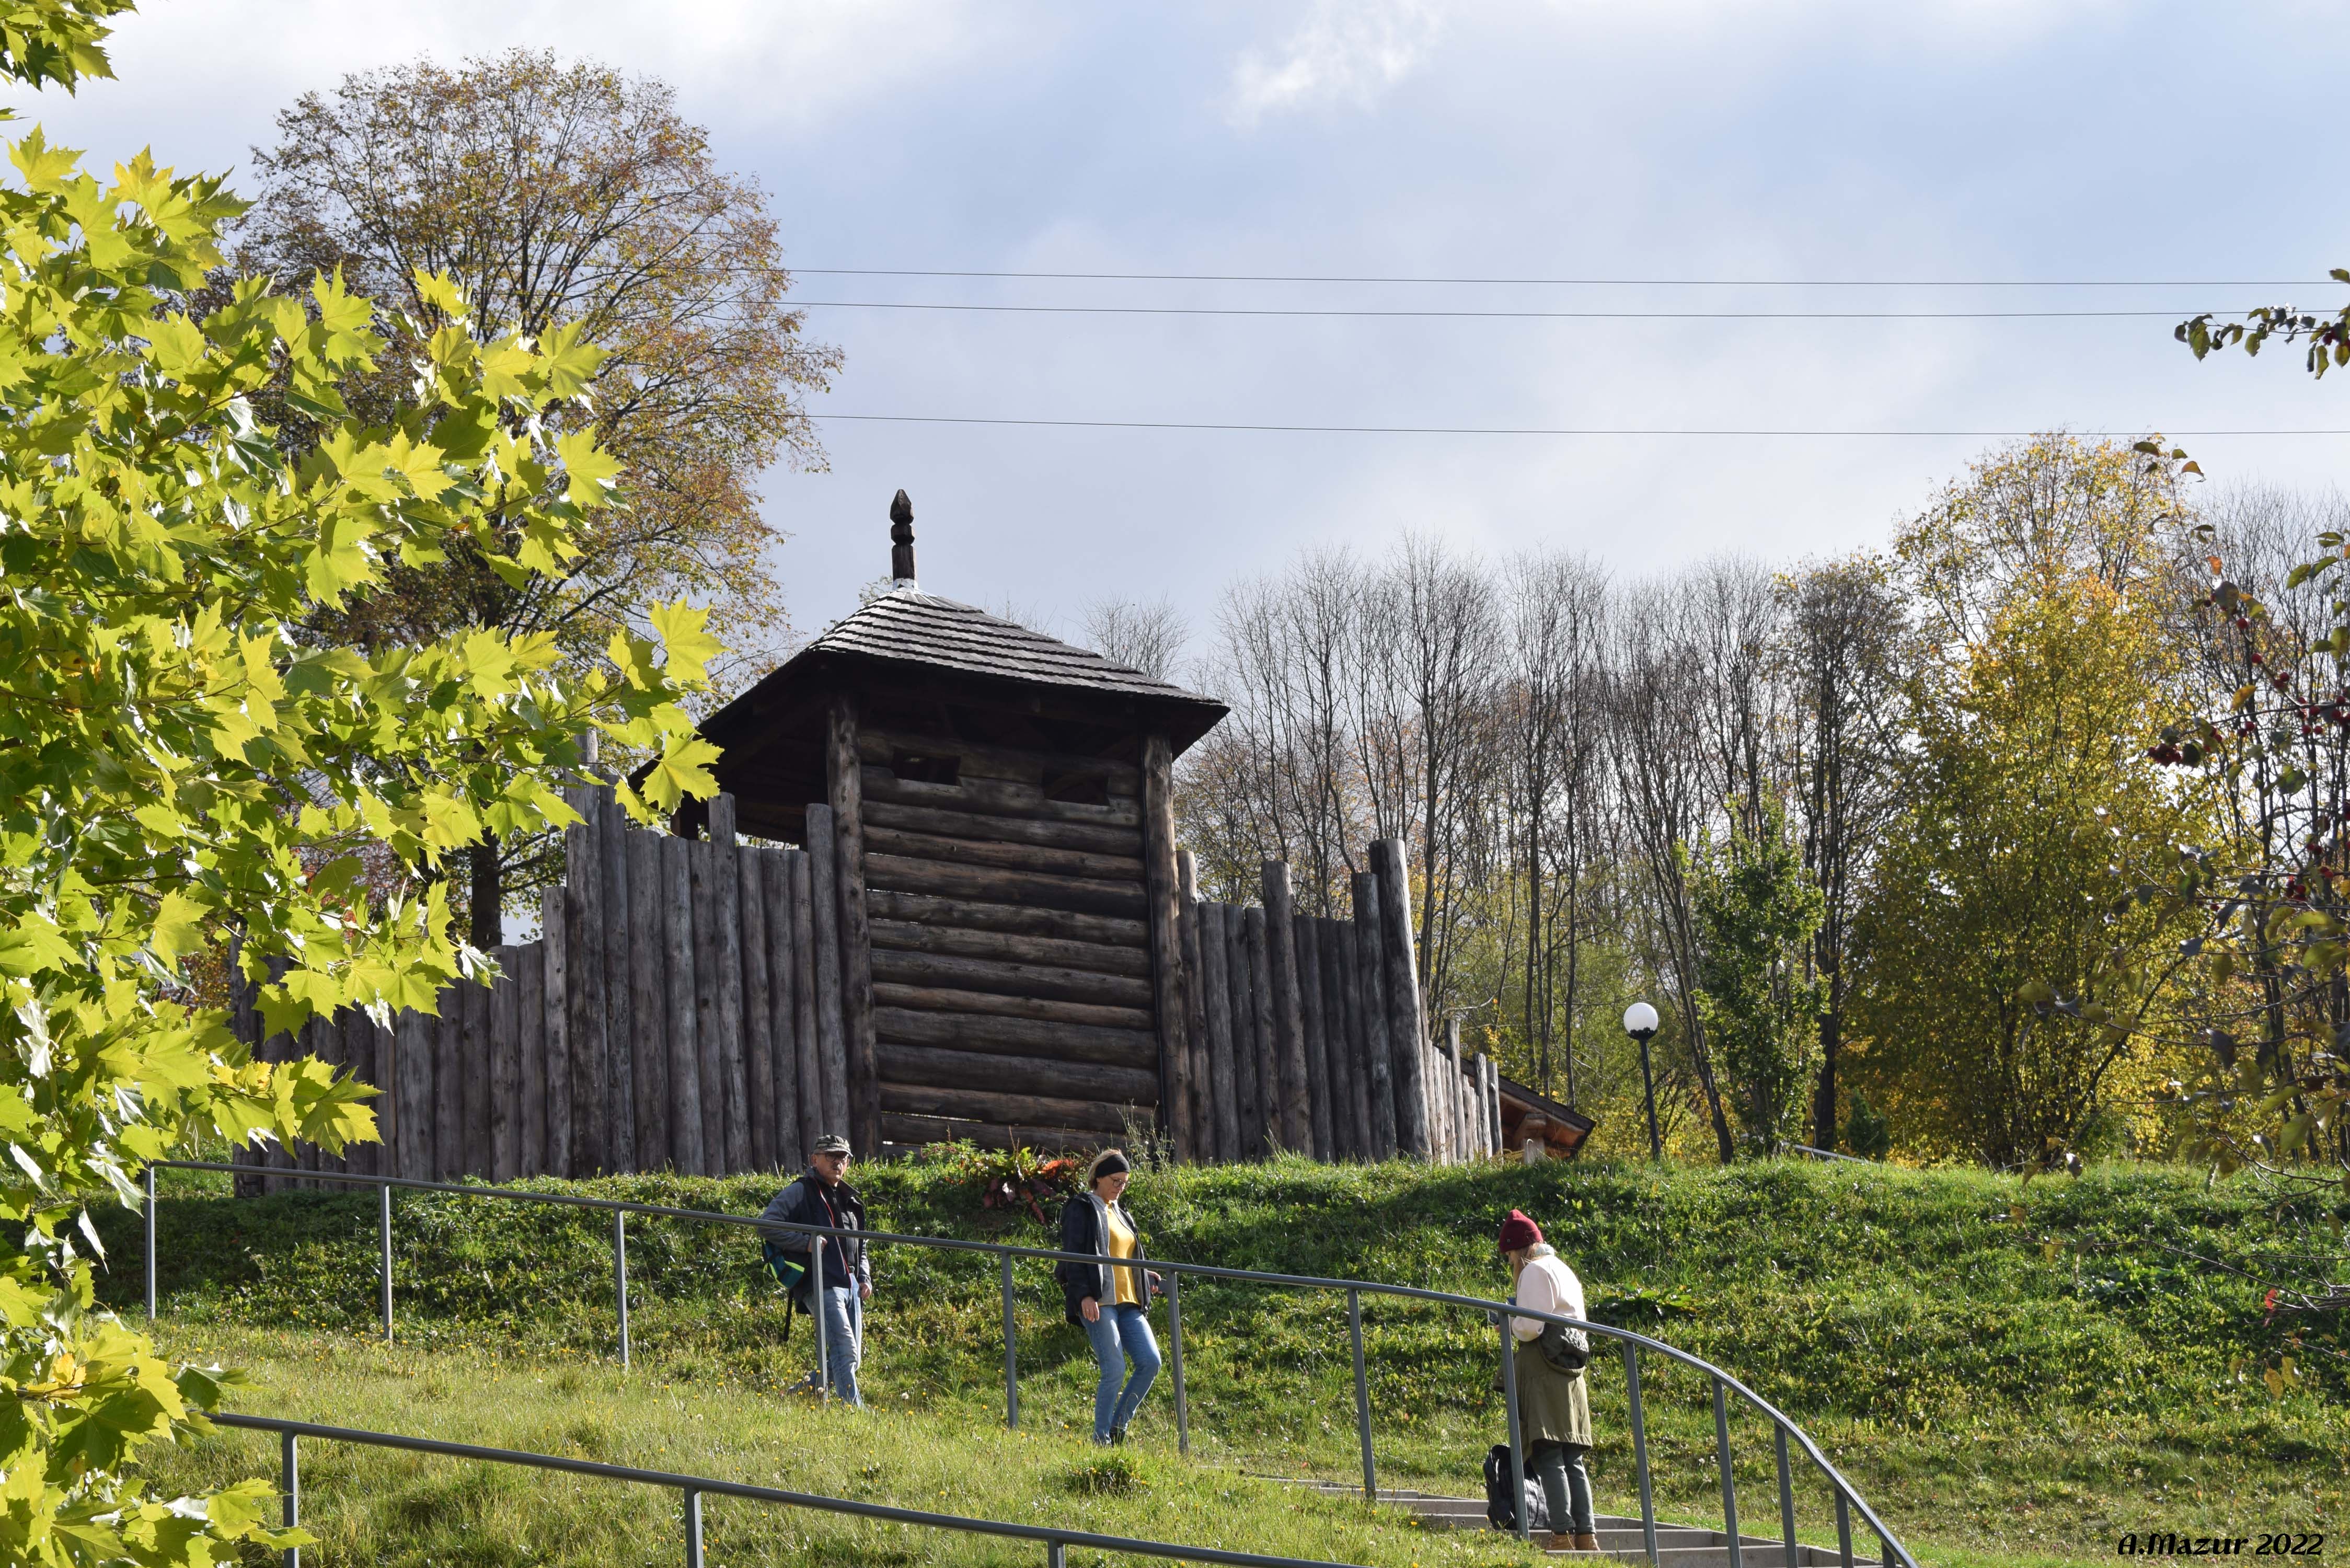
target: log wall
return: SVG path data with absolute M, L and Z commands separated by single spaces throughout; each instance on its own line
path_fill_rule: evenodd
M 862 855 L 862 905 L 869 961 L 876 1123 L 884 1147 L 961 1137 L 985 1144 L 1091 1147 L 1118 1139 L 1130 1125 L 1159 1126 L 1171 1085 L 1182 1082 L 1166 1039 L 1183 1040 L 1174 853 L 1167 839 L 1163 780 L 1145 794 L 1143 768 L 867 723 L 835 742 L 854 745 Z

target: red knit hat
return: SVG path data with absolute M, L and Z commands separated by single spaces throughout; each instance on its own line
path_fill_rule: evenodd
M 1544 1239 L 1538 1224 L 1520 1210 L 1513 1209 L 1502 1224 L 1499 1240 L 1500 1250 L 1505 1253 L 1521 1250 L 1542 1242 Z

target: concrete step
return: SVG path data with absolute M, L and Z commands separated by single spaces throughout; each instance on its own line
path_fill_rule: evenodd
M 1660 1542 L 1657 1568 L 1730 1568 L 1731 1557 L 1727 1544 L 1666 1548 Z M 1782 1543 L 1748 1541 L 1742 1556 L 1742 1568 L 1783 1568 L 1785 1558 Z M 1552 1552 L 1549 1556 L 1596 1563 L 1646 1563 L 1645 1552 L 1637 1545 L 1630 1551 L 1592 1552 Z M 1835 1552 L 1799 1546 L 1797 1553 L 1798 1568 L 1829 1568 L 1839 1561 Z M 1856 1556 L 1856 1568 L 1875 1568 L 1874 1563 Z
M 1721 1532 L 1696 1527 L 1660 1525 L 1657 1532 L 1659 1550 L 1708 1547 L 1724 1543 Z M 1627 1529 L 1602 1522 L 1596 1533 L 1602 1552 L 1628 1552 L 1645 1556 L 1645 1534 L 1636 1523 Z
M 1728 1537 L 1719 1530 L 1659 1521 L 1657 1528 L 1658 1568 L 1731 1568 Z M 1430 1525 L 1450 1529 L 1489 1529 L 1482 1499 L 1443 1496 L 1408 1489 L 1380 1489 L 1377 1495 L 1379 1503 L 1404 1508 Z M 1596 1514 L 1594 1522 L 1598 1552 L 1553 1551 L 1549 1556 L 1601 1563 L 1647 1563 L 1645 1534 L 1638 1517 Z M 1741 1532 L 1741 1568 L 1787 1568 L 1783 1542 Z M 1796 1568 L 1840 1568 L 1840 1558 L 1835 1549 L 1799 1544 L 1795 1555 Z M 1325 1495 L 1359 1497 L 1361 1489 L 1323 1480 L 1291 1481 Z M 1880 1568 L 1875 1560 L 1855 1554 L 1854 1568 Z
M 1731 1552 L 1721 1532 L 1685 1528 L 1659 1527 L 1658 1568 L 1731 1568 Z M 1645 1546 L 1639 1532 L 1598 1531 L 1599 1552 L 1552 1551 L 1548 1556 L 1602 1562 L 1646 1563 Z M 1783 1542 L 1742 1536 L 1741 1568 L 1785 1568 L 1787 1558 Z M 1794 1560 L 1797 1568 L 1838 1568 L 1840 1561 L 1835 1550 L 1799 1544 Z M 1855 1555 L 1855 1568 L 1877 1568 L 1873 1561 Z
M 1730 1568 L 1731 1552 L 1721 1532 L 1685 1527 L 1659 1527 L 1658 1568 Z M 1602 1531 L 1596 1532 L 1601 1550 L 1595 1552 L 1553 1551 L 1547 1555 L 1581 1560 L 1646 1563 L 1645 1546 L 1640 1532 Z M 1741 1568 L 1785 1568 L 1787 1558 L 1783 1542 L 1742 1536 Z M 1835 1550 L 1799 1544 L 1794 1558 L 1796 1568 L 1838 1568 L 1840 1561 Z M 1873 1561 L 1855 1555 L 1855 1568 L 1877 1568 Z

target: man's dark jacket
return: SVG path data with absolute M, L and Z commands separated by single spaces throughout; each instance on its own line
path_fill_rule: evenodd
M 762 1221 L 822 1226 L 862 1231 L 866 1228 L 864 1205 L 856 1189 L 845 1181 L 827 1188 L 813 1168 L 776 1194 L 761 1215 Z M 870 1284 L 870 1267 L 862 1241 L 827 1236 L 824 1252 L 824 1284 L 829 1288 L 851 1288 L 853 1283 Z M 809 1252 L 814 1237 L 796 1231 L 762 1232 L 780 1251 L 796 1253 Z

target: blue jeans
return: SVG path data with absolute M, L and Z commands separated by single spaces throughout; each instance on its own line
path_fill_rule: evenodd
M 1161 1366 L 1161 1358 L 1143 1306 L 1103 1303 L 1096 1320 L 1084 1325 L 1097 1359 L 1099 1373 L 1095 1403 L 1095 1440 L 1104 1444 L 1129 1424 Z M 1126 1362 L 1132 1361 L 1133 1376 L 1126 1376 Z
M 856 1407 L 863 1405 L 855 1376 L 861 1360 L 862 1304 L 857 1288 L 826 1287 L 821 1292 L 830 1387 L 835 1397 Z M 811 1372 L 810 1384 L 819 1383 L 817 1374 Z

